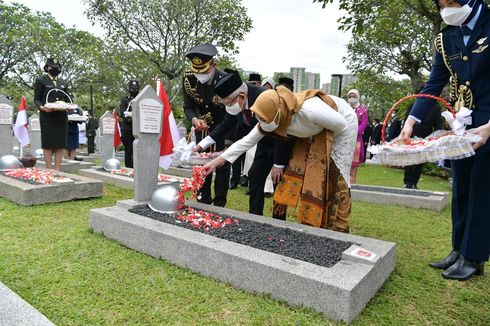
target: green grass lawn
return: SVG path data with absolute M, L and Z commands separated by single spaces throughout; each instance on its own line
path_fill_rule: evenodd
M 249 294 L 225 284 L 128 249 L 89 231 L 87 220 L 89 209 L 114 205 L 117 200 L 131 198 L 131 191 L 105 185 L 103 198 L 29 207 L 22 207 L 0 198 L 0 280 L 58 325 L 195 325 L 199 324 L 256 325 L 334 325 L 342 324 L 325 320 L 321 314 L 305 308 L 293 307 L 264 295 Z M 442 278 L 439 271 L 429 268 L 427 264 L 431 259 L 442 257 L 450 250 L 450 210 L 437 212 L 354 202 L 350 233 L 397 242 L 397 267 L 384 286 L 353 324 L 358 325 L 490 325 L 490 276 L 476 277 L 467 282 L 447 281 Z M 402 171 L 374 166 L 365 166 L 359 170 L 358 183 L 394 186 L 402 185 Z M 248 211 L 248 200 L 242 187 L 230 192 L 228 207 Z M 449 192 L 448 182 L 424 176 L 418 188 Z

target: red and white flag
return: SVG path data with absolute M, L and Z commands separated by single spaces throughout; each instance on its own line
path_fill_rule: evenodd
M 22 97 L 17 115 L 15 124 L 13 128 L 14 133 L 17 138 L 22 146 L 25 146 L 31 143 L 30 142 L 28 131 L 28 121 L 26 107 L 26 101 L 25 97 Z
M 122 143 L 121 138 L 121 133 L 116 110 L 114 110 L 113 113 L 114 121 L 115 119 L 114 132 L 113 147 L 115 148 L 119 147 Z
M 162 124 L 162 129 L 160 137 L 160 156 L 159 165 L 165 170 L 169 168 L 171 164 L 173 157 L 173 149 L 177 144 L 179 140 L 179 134 L 176 122 L 171 109 L 170 103 L 161 79 L 157 79 L 156 84 L 157 94 L 161 100 L 163 105 Z

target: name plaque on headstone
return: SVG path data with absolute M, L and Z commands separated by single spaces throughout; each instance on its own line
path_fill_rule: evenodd
M 147 133 L 160 134 L 161 129 L 162 113 L 162 105 L 158 101 L 151 99 L 145 99 L 140 102 L 139 113 L 140 111 L 140 132 Z
M 9 105 L 4 103 L 0 103 L 0 124 L 5 125 L 11 125 L 13 120 L 12 121 L 13 115 L 13 107 Z
M 33 119 L 30 121 L 30 125 L 31 131 L 39 131 L 41 130 L 40 126 L 40 122 L 39 119 Z
M 114 134 L 115 124 L 115 119 L 110 117 L 107 117 L 102 119 L 102 134 L 105 135 L 112 135 Z

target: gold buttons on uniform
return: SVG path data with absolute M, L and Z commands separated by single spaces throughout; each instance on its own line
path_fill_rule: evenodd
M 466 81 L 465 84 L 466 86 L 470 86 L 470 82 L 468 81 Z
M 472 109 L 475 109 L 476 106 L 474 105 L 472 105 Z
M 466 61 L 470 60 L 469 59 L 469 57 L 467 56 L 463 56 L 463 60 Z

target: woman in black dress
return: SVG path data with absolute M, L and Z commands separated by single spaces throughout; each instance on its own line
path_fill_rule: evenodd
M 36 79 L 34 87 L 35 88 L 34 99 L 35 106 L 39 109 L 40 113 L 41 136 L 41 140 L 44 158 L 47 169 L 52 169 L 52 156 L 54 153 L 55 159 L 54 170 L 60 170 L 63 153 L 67 140 L 67 115 L 66 111 L 58 111 L 44 107 L 45 104 L 57 101 L 71 102 L 67 95 L 67 83 L 57 77 L 61 72 L 61 66 L 57 59 L 48 58 L 44 67 L 46 74 Z

